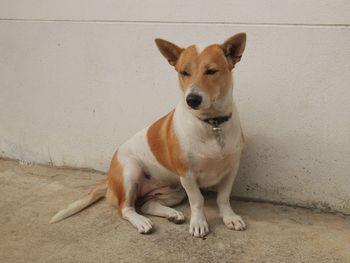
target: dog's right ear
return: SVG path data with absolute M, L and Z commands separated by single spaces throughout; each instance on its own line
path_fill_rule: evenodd
M 230 70 L 232 70 L 235 66 L 235 64 L 239 62 L 245 49 L 246 41 L 246 33 L 241 32 L 235 35 L 226 40 L 222 46 L 223 49 L 228 61 L 230 66 Z
M 177 61 L 179 58 L 181 53 L 184 49 L 179 47 L 176 45 L 168 41 L 161 39 L 155 39 L 155 42 L 158 48 L 161 53 L 168 61 L 170 65 L 175 66 Z

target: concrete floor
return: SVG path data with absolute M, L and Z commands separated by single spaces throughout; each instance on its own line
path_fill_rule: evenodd
M 260 203 L 232 201 L 237 213 L 241 214 L 248 225 L 248 230 L 241 232 L 230 231 L 222 224 L 217 212 L 214 195 L 206 196 L 206 214 L 212 231 L 204 240 L 191 237 L 188 232 L 188 221 L 181 225 L 176 225 L 164 219 L 151 217 L 156 227 L 154 233 L 147 235 L 140 235 L 128 222 L 116 217 L 115 211 L 103 201 L 64 221 L 52 225 L 48 224 L 50 217 L 61 208 L 85 194 L 93 184 L 105 176 L 96 172 L 37 166 L 20 165 L 15 162 L 0 160 L 0 262 L 7 262 L 211 262 L 350 262 L 350 218 L 340 215 L 324 214 L 304 209 Z M 178 207 L 188 218 L 190 214 L 188 203 L 186 202 Z

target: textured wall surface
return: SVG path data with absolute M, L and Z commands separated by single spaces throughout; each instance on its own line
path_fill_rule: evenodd
M 38 1 L 4 1 L 0 2 L 0 156 L 18 159 L 27 162 L 49 163 L 106 170 L 115 148 L 137 131 L 172 109 L 180 97 L 175 73 L 156 49 L 153 39 L 157 37 L 168 39 L 184 46 L 199 42 L 221 42 L 236 32 L 245 31 L 248 36 L 247 50 L 235 71 L 235 96 L 247 142 L 239 175 L 234 188 L 234 196 L 253 198 L 340 211 L 350 214 L 350 15 L 350 1 L 306 1 L 297 5 L 292 1 L 216 1 L 203 6 L 200 1 L 155 1 L 146 5 L 144 1 Z

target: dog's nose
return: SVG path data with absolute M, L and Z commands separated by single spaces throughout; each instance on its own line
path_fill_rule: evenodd
M 200 105 L 202 101 L 202 97 L 200 95 L 194 94 L 190 94 L 186 97 L 186 101 L 189 106 L 194 109 L 195 109 Z

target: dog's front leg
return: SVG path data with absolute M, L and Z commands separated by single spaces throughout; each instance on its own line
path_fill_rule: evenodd
M 189 200 L 191 211 L 190 227 L 189 230 L 190 234 L 196 237 L 203 237 L 209 233 L 209 227 L 206 218 L 204 214 L 204 199 L 201 193 L 195 177 L 192 172 L 180 178 L 182 186 L 183 186 L 187 194 Z
M 222 216 L 224 224 L 230 229 L 237 230 L 246 230 L 246 225 L 242 218 L 234 212 L 230 204 L 230 197 L 234 180 L 238 171 L 239 165 L 239 161 L 235 163 L 235 164 L 231 172 L 225 177 L 222 180 L 217 187 L 217 202 L 219 209 L 221 217 Z

